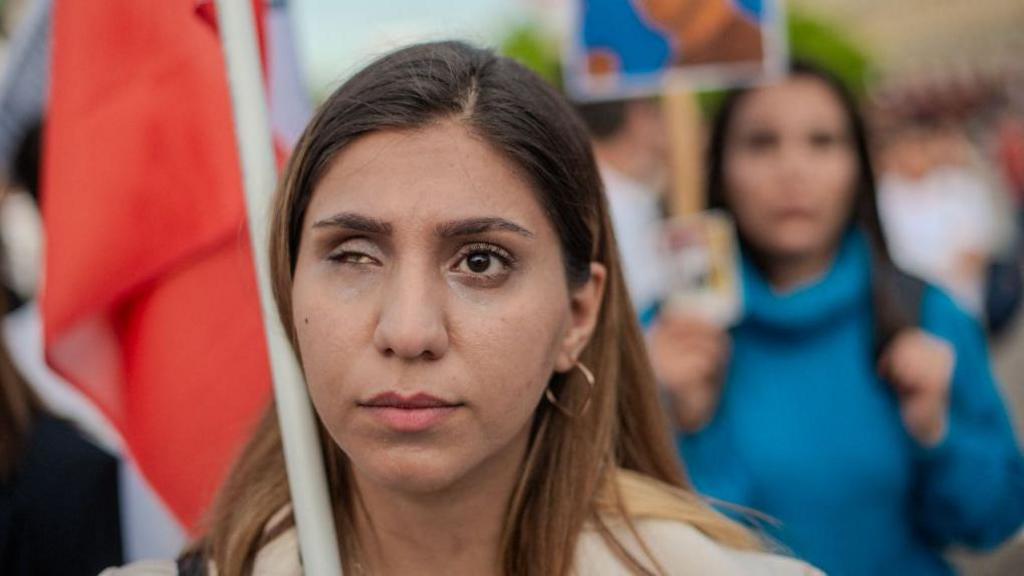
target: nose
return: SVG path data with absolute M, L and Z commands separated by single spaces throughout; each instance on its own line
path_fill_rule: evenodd
M 449 340 L 444 307 L 444 293 L 443 282 L 425 266 L 414 266 L 410 262 L 410 266 L 400 266 L 389 280 L 387 288 L 383 291 L 378 320 L 374 334 L 374 345 L 383 355 L 409 360 L 418 359 L 437 360 L 447 352 Z
M 805 149 L 794 143 L 786 143 L 780 147 L 779 154 L 779 162 L 780 166 L 779 175 L 785 185 L 790 186 L 802 184 L 807 178 L 807 171 L 813 169 L 814 164 L 814 160 L 811 154 Z

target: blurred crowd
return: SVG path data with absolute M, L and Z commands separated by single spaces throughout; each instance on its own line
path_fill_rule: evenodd
M 898 100 L 892 93 L 868 107 L 855 101 L 839 80 L 815 66 L 797 65 L 789 81 L 728 95 L 712 118 L 705 157 L 707 204 L 734 217 L 741 251 L 744 312 L 737 322 L 710 321 L 700 306 L 669 306 L 675 293 L 695 288 L 670 284 L 661 273 L 672 259 L 655 232 L 664 223 L 665 171 L 649 167 L 664 161 L 668 133 L 655 100 L 582 105 L 581 114 L 591 126 L 639 318 L 648 329 L 652 360 L 677 427 L 680 452 L 699 491 L 763 512 L 781 522 L 777 538 L 830 573 L 876 573 L 882 556 L 907 573 L 945 573 L 937 553 L 950 542 L 990 548 L 1010 537 L 1021 523 L 1022 462 L 1002 394 L 1019 395 L 1020 381 L 996 384 L 986 341 L 1011 332 L 1020 309 L 1019 109 L 1012 104 L 1008 81 L 998 94 L 972 100 L 962 96 L 939 108 L 942 97 Z M 870 109 L 873 133 L 869 133 L 859 108 Z M 949 447 L 960 443 L 977 447 L 975 454 Z
M 880 208 L 897 264 L 947 288 L 959 302 L 988 327 L 992 336 L 999 336 L 1013 321 L 1020 299 L 1020 247 L 1022 203 L 1022 172 L 1021 105 L 1017 78 L 1008 73 L 1001 76 L 957 78 L 880 92 L 869 107 L 877 135 L 877 152 L 880 169 Z

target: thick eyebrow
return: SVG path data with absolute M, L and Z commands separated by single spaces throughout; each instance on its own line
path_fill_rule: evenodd
M 525 228 L 506 219 L 495 217 L 481 217 L 454 221 L 443 223 L 437 226 L 436 233 L 439 237 L 446 238 L 475 235 L 492 231 L 506 231 L 515 233 L 528 238 L 533 238 L 534 234 Z M 392 225 L 384 221 L 355 213 L 346 212 L 333 215 L 315 222 L 311 227 L 316 228 L 335 227 L 357 232 L 380 236 L 389 236 L 392 232 Z
M 534 234 L 525 228 L 506 219 L 495 217 L 479 217 L 444 223 L 437 227 L 437 234 L 443 238 L 475 235 L 492 231 L 506 231 L 515 233 L 528 238 L 533 238 Z
M 368 234 L 382 236 L 387 236 L 391 234 L 393 228 L 390 224 L 375 218 L 369 217 L 354 213 L 340 213 L 317 221 L 311 226 L 314 228 L 335 227 Z

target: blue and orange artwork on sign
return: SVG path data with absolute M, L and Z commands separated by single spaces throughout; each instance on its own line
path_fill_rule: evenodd
M 657 93 L 671 87 L 702 88 L 719 88 L 753 82 L 783 71 L 785 63 L 785 47 L 780 28 L 782 19 L 780 0 L 578 0 L 573 34 L 567 50 L 566 84 L 571 94 L 578 100 L 602 100 Z

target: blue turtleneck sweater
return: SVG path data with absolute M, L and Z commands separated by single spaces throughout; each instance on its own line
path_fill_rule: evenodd
M 875 372 L 869 250 L 863 236 L 852 232 L 845 240 L 830 270 L 823 279 L 788 294 L 776 294 L 749 260 L 743 264 L 746 317 L 731 332 L 733 351 L 719 408 L 712 422 L 698 434 L 678 436 L 678 445 L 697 490 L 712 497 L 761 511 L 782 523 L 767 532 L 795 554 L 834 575 L 933 575 L 953 573 L 940 554 L 945 545 L 955 542 L 981 548 L 995 546 L 1024 523 L 1024 463 L 991 373 L 984 339 L 978 325 L 937 288 L 925 289 L 921 311 L 921 328 L 953 344 L 957 357 L 951 389 L 950 427 L 947 437 L 936 447 L 923 449 L 904 430 L 894 392 Z

